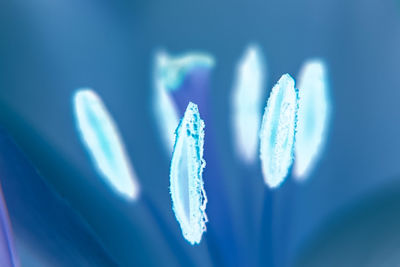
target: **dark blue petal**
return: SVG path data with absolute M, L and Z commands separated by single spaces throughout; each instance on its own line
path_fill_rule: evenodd
M 88 226 L 76 212 L 62 199 L 54 193 L 50 187 L 46 185 L 39 174 L 11 139 L 0 129 L 0 175 L 4 193 L 16 239 L 16 247 L 22 266 L 116 266 L 115 262 L 108 254 Z

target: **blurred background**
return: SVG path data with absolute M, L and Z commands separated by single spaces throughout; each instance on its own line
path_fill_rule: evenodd
M 9 0 L 0 2 L 0 125 L 4 134 L 11 136 L 26 161 L 14 168 L 33 168 L 48 187 L 72 211 L 99 248 L 73 256 L 48 259 L 50 253 L 45 246 L 24 247 L 24 236 L 40 226 L 44 236 L 53 223 L 51 209 L 35 210 L 29 208 L 29 202 L 19 206 L 37 217 L 49 217 L 45 224 L 30 224 L 29 220 L 22 221 L 8 204 L 10 219 L 16 238 L 16 251 L 23 266 L 246 266 L 396 266 L 400 261 L 400 233 L 397 228 L 400 222 L 400 128 L 397 123 L 400 116 L 400 2 L 395 0 L 351 1 L 277 1 L 208 1 L 60 0 Z M 290 177 L 278 190 L 271 192 L 264 184 L 258 163 L 248 168 L 234 153 L 229 102 L 237 64 L 249 43 L 256 43 L 262 49 L 266 64 L 265 102 L 272 87 L 284 72 L 296 76 L 305 60 L 316 57 L 322 58 L 328 66 L 332 105 L 332 117 L 327 141 L 320 161 L 307 181 L 299 184 Z M 215 156 L 218 160 L 220 188 L 225 191 L 226 202 L 219 205 L 230 210 L 230 217 L 219 218 L 214 227 L 212 219 L 200 245 L 192 246 L 183 239 L 171 208 L 169 189 L 169 157 L 165 152 L 152 112 L 154 54 L 159 48 L 177 54 L 195 50 L 208 53 L 214 57 L 216 64 L 210 74 L 207 113 L 213 122 L 205 126 L 212 131 Z M 122 200 L 99 178 L 77 135 L 72 109 L 72 97 L 76 88 L 92 87 L 101 97 L 117 124 L 143 192 L 144 200 L 129 202 Z M 71 230 L 66 226 L 58 229 L 47 247 L 57 246 L 59 255 L 67 247 L 76 247 L 83 240 L 68 237 Z M 232 223 L 233 246 L 229 246 L 218 238 L 212 238 L 225 225 Z M 24 181 L 21 175 L 5 178 L 0 170 L 6 204 L 22 196 L 8 191 L 3 180 Z M 255 226 L 248 224 L 245 214 L 252 214 L 257 224 L 269 229 L 246 239 L 247 232 Z M 4 148 L 0 153 L 4 167 L 13 163 Z M 213 191 L 207 187 L 207 169 L 204 174 L 205 190 Z M 33 259 L 27 256 L 40 253 L 41 257 Z M 33 198 L 41 198 L 42 194 L 33 192 Z M 211 196 L 208 205 L 211 210 L 214 204 Z M 253 241 L 256 253 L 249 251 Z M 75 229 L 70 236 L 80 235 Z

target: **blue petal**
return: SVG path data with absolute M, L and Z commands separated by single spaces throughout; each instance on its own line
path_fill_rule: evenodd
M 86 222 L 76 212 L 47 185 L 30 162 L 9 137 L 0 129 L 0 176 L 4 194 L 14 232 L 16 250 L 22 266 L 116 266 L 115 262 L 106 251 Z
M 3 197 L 1 186 L 0 187 L 0 266 L 6 267 L 10 267 L 19 266 L 16 255 L 14 247 L 14 241 L 11 229 L 11 225 L 9 220 L 8 213 L 5 201 Z

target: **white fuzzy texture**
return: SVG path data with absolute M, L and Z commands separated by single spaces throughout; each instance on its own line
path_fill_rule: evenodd
M 269 98 L 264 113 L 260 133 L 260 156 L 262 164 L 262 169 L 265 182 L 269 187 L 274 188 L 279 186 L 284 181 L 293 162 L 293 155 L 298 105 L 298 95 L 295 88 L 294 80 L 288 74 L 284 74 L 273 88 Z
M 89 89 L 83 89 L 77 91 L 73 99 L 74 109 L 77 126 L 82 141 L 99 173 L 114 190 L 121 195 L 129 199 L 137 199 L 139 192 L 139 186 L 136 180 L 136 176 L 132 168 L 116 126 L 111 116 L 107 110 L 99 96 L 93 91 Z
M 237 154 L 247 163 L 250 164 L 254 162 L 257 154 L 258 140 L 258 135 L 260 127 L 262 111 L 265 69 L 264 64 L 260 50 L 257 46 L 252 45 L 248 47 L 243 57 L 238 64 L 236 71 L 236 80 L 232 97 L 232 118 L 233 130 Z
M 200 243 L 203 233 L 206 229 L 207 216 L 205 212 L 207 201 L 206 195 L 204 189 L 202 174 L 205 163 L 203 156 L 204 132 L 204 122 L 201 120 L 197 105 L 190 102 L 183 117 L 176 131 L 176 138 L 171 162 L 170 175 L 170 190 L 172 201 L 173 210 L 181 228 L 184 238 L 193 245 Z
M 298 122 L 295 149 L 295 158 L 294 173 L 296 178 L 300 180 L 307 178 L 315 166 L 321 153 L 326 137 L 330 114 L 330 106 L 328 88 L 326 69 L 324 63 L 319 60 L 313 60 L 305 63 L 299 75 L 299 101 Z
M 174 141 L 174 132 L 179 122 L 179 115 L 178 110 L 170 94 L 171 91 L 178 90 L 189 73 L 195 69 L 200 68 L 212 68 L 215 63 L 213 57 L 204 53 L 195 53 L 193 52 L 173 57 L 164 52 L 160 51 L 156 53 L 154 71 L 154 98 L 153 107 L 154 113 L 164 145 L 170 155 L 172 152 Z
M 185 78 L 188 73 L 195 69 L 200 68 L 204 68 L 208 69 L 213 67 L 215 63 L 213 57 L 205 53 L 191 52 L 173 57 L 164 52 L 158 52 L 156 58 L 157 78 L 162 80 L 166 89 L 170 91 L 176 90 L 181 85 Z

